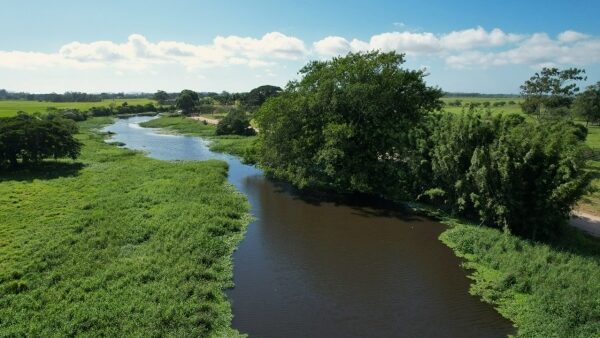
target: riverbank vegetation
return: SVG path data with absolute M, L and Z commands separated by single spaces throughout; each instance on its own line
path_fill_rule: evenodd
M 161 128 L 183 134 L 202 137 L 210 140 L 209 148 L 213 151 L 227 153 L 241 157 L 247 163 L 256 163 L 257 136 L 225 135 L 217 135 L 217 126 L 207 124 L 182 116 L 162 116 L 160 117 L 140 124 L 140 126 L 150 128 Z
M 425 86 L 424 73 L 401 68 L 404 58 L 394 53 L 374 52 L 312 62 L 301 70 L 302 79 L 290 82 L 283 92 L 267 101 L 256 114 L 259 130 L 257 162 L 270 175 L 287 180 L 299 187 L 331 190 L 342 193 L 365 193 L 379 195 L 391 200 L 424 202 L 446 214 L 474 220 L 479 225 L 467 225 L 468 221 L 458 221 L 440 238 L 466 261 L 466 267 L 474 269 L 472 292 L 496 306 L 499 311 L 518 325 L 518 336 L 597 336 L 600 332 L 598 322 L 600 245 L 597 240 L 565 226 L 570 210 L 586 192 L 591 177 L 587 167 L 588 149 L 585 144 L 587 128 L 567 119 L 547 119 L 526 117 L 521 114 L 496 114 L 476 109 L 464 114 L 441 113 L 441 91 Z
M 90 130 L 101 122 L 108 123 L 110 118 L 96 118 L 80 123 L 81 133 L 76 136 L 83 145 L 79 160 L 43 161 L 40 168 L 0 171 L 0 336 L 232 336 L 236 333 L 230 330 L 231 313 L 230 306 L 222 290 L 231 285 L 231 254 L 238 242 L 249 219 L 247 201 L 226 182 L 227 165 L 219 161 L 187 162 L 170 162 L 151 159 L 140 153 L 105 144 L 101 135 Z

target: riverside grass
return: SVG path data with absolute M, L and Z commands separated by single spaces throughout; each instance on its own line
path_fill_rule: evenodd
M 140 124 L 140 126 L 150 128 L 161 128 L 183 134 L 203 137 L 210 140 L 209 148 L 213 151 L 232 154 L 243 158 L 245 162 L 254 162 L 252 157 L 255 149 L 254 145 L 257 140 L 257 136 L 222 135 L 216 136 L 216 126 L 205 124 L 199 121 L 184 117 L 178 116 L 162 116 Z
M 232 269 L 231 256 L 250 219 L 248 202 L 226 182 L 227 166 L 223 161 L 171 162 L 151 159 L 138 152 L 123 149 L 104 143 L 103 136 L 90 130 L 112 120 L 108 118 L 96 118 L 80 124 L 81 132 L 78 137 L 84 144 L 81 157 L 75 161 L 46 162 L 42 168 L 0 173 L 0 336 L 109 336 L 168 337 L 215 336 L 237 336 L 237 332 L 230 328 L 232 313 L 222 289 L 232 286 Z

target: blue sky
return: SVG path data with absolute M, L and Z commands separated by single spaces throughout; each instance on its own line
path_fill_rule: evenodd
M 295 76 L 301 66 L 311 59 L 323 59 L 348 52 L 375 49 L 407 52 L 407 68 L 426 67 L 429 73 L 428 82 L 445 90 L 494 93 L 516 93 L 520 84 L 542 66 L 581 67 L 587 70 L 589 82 L 600 81 L 600 25 L 597 21 L 600 1 L 373 1 L 101 1 L 23 1 L 3 0 L 0 6 L 0 88 L 37 92 L 76 90 L 92 92 L 109 91 L 154 91 L 158 89 L 173 91 L 189 88 L 200 91 L 245 91 L 262 84 L 283 85 Z

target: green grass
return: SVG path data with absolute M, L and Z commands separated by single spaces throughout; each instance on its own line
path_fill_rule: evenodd
M 588 167 L 594 177 L 591 183 L 592 191 L 583 197 L 578 206 L 578 210 L 598 216 L 600 216 L 600 126 L 589 126 L 588 127 L 588 135 L 585 143 L 591 148 L 594 153 L 594 155 L 588 163 Z
M 519 337 L 600 337 L 600 241 L 592 238 L 575 229 L 566 229 L 567 233 L 560 242 L 549 244 L 528 241 L 495 229 L 455 222 L 453 226 L 442 234 L 440 239 L 466 261 L 463 265 L 473 273 L 469 276 L 474 282 L 471 286 L 470 293 L 482 297 L 484 301 L 494 305 L 497 310 L 517 326 Z
M 227 135 L 217 136 L 215 133 L 216 127 L 213 125 L 206 125 L 199 121 L 184 117 L 163 116 L 140 124 L 142 127 L 155 128 L 161 128 L 184 134 L 203 137 L 210 140 L 209 148 L 213 151 L 232 154 L 240 157 L 245 161 L 250 163 L 254 162 L 254 152 L 257 136 L 247 136 Z
M 81 158 L 76 161 L 47 162 L 41 169 L 0 173 L 0 336 L 34 336 L 39 337 L 84 336 L 190 337 L 195 336 L 228 336 L 236 334 L 230 327 L 231 309 L 222 289 L 232 285 L 231 254 L 242 235 L 249 218 L 247 200 L 226 182 L 227 164 L 220 161 L 190 162 L 167 162 L 148 158 L 140 153 L 105 144 L 102 136 L 88 130 L 111 120 L 104 118 L 84 122 L 79 137 L 84 144 Z
M 519 103 L 523 101 L 521 98 L 515 97 L 443 97 L 442 101 L 446 103 L 458 100 L 462 101 L 462 107 L 454 107 L 447 104 L 443 107 L 443 110 L 448 112 L 455 113 L 459 113 L 463 111 L 463 109 L 468 110 L 468 104 L 472 102 L 479 102 L 479 103 L 487 101 L 491 103 L 490 110 L 494 113 L 522 113 Z M 493 107 L 493 102 L 503 101 L 507 103 L 506 105 L 501 107 Z M 512 105 L 508 104 L 509 101 L 513 101 L 516 103 Z M 482 106 L 479 107 L 481 110 Z
M 84 111 L 92 107 L 108 106 L 112 103 L 114 103 L 118 106 L 126 102 L 130 105 L 142 105 L 155 101 L 148 99 L 116 99 L 114 100 L 104 100 L 100 102 L 56 102 L 13 100 L 0 100 L 0 117 L 7 117 L 14 116 L 19 111 L 23 111 L 27 113 L 33 113 L 37 112 L 41 113 L 45 113 L 49 107 L 61 109 L 67 108 L 78 109 Z

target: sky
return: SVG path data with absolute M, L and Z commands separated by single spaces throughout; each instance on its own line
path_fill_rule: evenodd
M 290 80 L 298 78 L 298 70 L 310 60 L 324 60 L 347 53 L 373 50 L 394 51 L 406 54 L 405 68 L 427 70 L 427 83 L 449 92 L 518 93 L 520 85 L 542 67 L 577 67 L 586 69 L 588 80 L 581 87 L 600 81 L 600 24 L 597 19 L 600 8 L 599 0 L 457 1 L 422 0 L 366 1 L 351 0 L 341 1 L 274 1 L 187 1 L 181 0 L 159 1 L 88 1 L 56 0 L 52 1 L 0 0 L 0 89 L 39 93 L 73 91 L 96 92 L 153 92 L 157 90 L 178 91 L 187 88 L 198 91 L 246 91 L 263 84 L 283 86 Z

